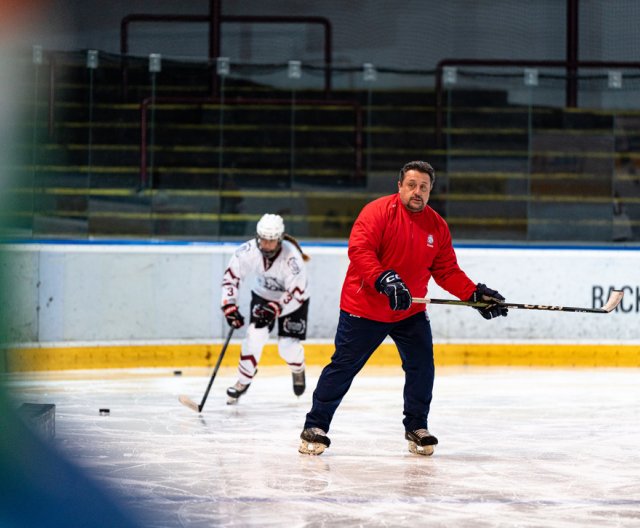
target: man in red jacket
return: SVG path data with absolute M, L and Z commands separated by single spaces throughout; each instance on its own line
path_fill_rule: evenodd
M 335 339 L 335 351 L 330 363 L 323 369 L 314 392 L 312 408 L 306 417 L 299 452 L 304 454 L 319 455 L 331 444 L 327 434 L 334 414 L 356 375 L 387 336 L 391 337 L 397 346 L 405 375 L 403 424 L 411 453 L 431 455 L 438 440 L 428 432 L 428 420 L 434 377 L 433 345 L 430 323 L 423 304 L 412 304 L 412 297 L 426 297 L 428 282 L 432 277 L 441 287 L 462 300 L 495 302 L 504 301 L 504 296 L 482 284 L 475 284 L 458 266 L 447 222 L 427 204 L 435 178 L 434 169 L 426 162 L 414 161 L 404 165 L 399 174 L 398 193 L 375 200 L 365 206 L 354 223 L 348 245 L 349 265 L 341 294 L 339 322 Z M 486 319 L 507 315 L 507 309 L 496 303 L 478 311 Z

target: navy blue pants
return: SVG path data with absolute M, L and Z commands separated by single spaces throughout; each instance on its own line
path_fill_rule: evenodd
M 383 323 L 353 316 L 341 310 L 335 341 L 335 350 L 330 363 L 323 369 L 314 392 L 312 408 L 306 417 L 304 428 L 317 427 L 328 432 L 334 414 L 341 401 L 349 389 L 355 376 L 363 367 L 372 354 L 387 336 L 391 337 L 398 349 L 405 374 L 404 397 L 404 416 L 403 423 L 406 431 L 427 428 L 427 420 L 431 402 L 434 378 L 433 346 L 431 328 L 425 312 L 421 312 L 401 321 L 393 323 Z

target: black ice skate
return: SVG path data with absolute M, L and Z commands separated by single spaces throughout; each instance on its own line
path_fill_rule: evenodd
M 308 428 L 303 430 L 300 436 L 302 441 L 298 450 L 300 454 L 319 455 L 324 452 L 325 449 L 330 446 L 330 439 L 326 436 L 326 432 L 319 428 Z
M 405 437 L 409 442 L 409 450 L 411 453 L 428 456 L 432 455 L 434 451 L 434 446 L 438 444 L 438 441 L 436 437 L 430 434 L 428 430 L 425 428 L 406 432 Z
M 228 388 L 227 391 L 228 398 L 227 403 L 229 405 L 236 404 L 240 396 L 246 392 L 251 384 L 243 384 L 238 381 L 234 386 Z
M 298 373 L 292 373 L 293 385 L 293 391 L 296 396 L 301 396 L 305 392 L 306 386 L 305 375 L 305 371 L 303 370 Z

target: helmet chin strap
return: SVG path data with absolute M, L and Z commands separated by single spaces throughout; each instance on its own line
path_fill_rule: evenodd
M 263 256 L 265 258 L 270 260 L 275 258 L 279 253 L 281 249 L 282 244 L 280 240 L 278 242 L 276 246 L 273 250 L 269 250 L 269 251 L 262 249 L 260 242 L 260 237 L 257 235 L 256 240 L 258 248 Z
M 266 252 L 261 250 L 262 255 L 264 260 L 265 268 L 265 269 L 269 269 L 272 265 L 279 254 L 282 247 L 278 246 L 275 250 Z

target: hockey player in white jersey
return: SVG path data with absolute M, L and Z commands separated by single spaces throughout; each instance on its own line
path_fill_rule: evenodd
M 222 309 L 228 324 L 236 329 L 243 327 L 245 321 L 238 307 L 238 291 L 245 280 L 253 274 L 256 278 L 252 291 L 249 325 L 242 345 L 238 371 L 238 380 L 235 385 L 227 389 L 228 403 L 233 404 L 246 392 L 253 380 L 265 345 L 274 326 L 278 325 L 278 354 L 285 360 L 292 372 L 294 394 L 298 396 L 302 395 L 306 389 L 304 351 L 301 343 L 306 337 L 309 298 L 307 284 L 306 262 L 310 258 L 303 253 L 297 241 L 286 233 L 282 216 L 266 213 L 257 223 L 256 236 L 239 247 L 230 260 L 222 280 Z

